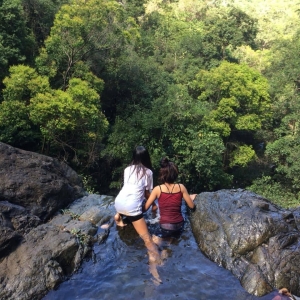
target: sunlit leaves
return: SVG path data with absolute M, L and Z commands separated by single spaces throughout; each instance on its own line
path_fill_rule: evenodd
M 10 76 L 4 79 L 5 88 L 3 92 L 3 96 L 5 100 L 9 101 L 16 100 L 24 100 L 29 102 L 30 98 L 34 96 L 35 94 L 39 93 L 43 93 L 49 91 L 50 89 L 48 78 L 43 76 L 38 75 L 36 71 L 32 68 L 24 65 L 19 65 L 10 67 Z
M 40 126 L 42 132 L 46 139 L 64 147 L 68 147 L 82 152 L 84 150 L 89 154 L 95 143 L 101 141 L 109 123 L 99 109 L 99 97 L 95 90 L 90 87 L 88 83 L 78 79 L 71 79 L 69 88 L 65 91 L 55 90 L 50 93 L 42 94 L 38 94 L 31 99 L 30 110 L 30 116 L 33 123 Z
M 255 114 L 249 114 L 247 115 L 246 115 L 239 117 L 235 125 L 238 130 L 247 130 L 254 131 L 260 129 L 262 124 L 259 116 Z
M 262 125 L 270 116 L 270 100 L 268 92 L 268 84 L 266 79 L 256 71 L 244 65 L 240 65 L 224 62 L 218 67 L 209 71 L 200 71 L 196 78 L 195 85 L 199 91 L 199 100 L 207 102 L 211 108 L 210 113 L 205 117 L 205 121 L 208 127 L 221 133 L 224 137 L 229 136 L 232 130 L 258 130 Z
M 254 150 L 253 150 L 252 146 L 242 145 L 235 150 L 231 153 L 232 158 L 230 162 L 230 166 L 232 167 L 237 166 L 245 167 L 251 160 L 255 159 L 256 155 Z
M 94 0 L 79 2 L 74 0 L 68 5 L 63 5 L 56 15 L 50 35 L 45 42 L 45 49 L 41 51 L 41 55 L 37 60 L 37 64 L 40 72 L 49 76 L 55 76 L 61 86 L 66 89 L 69 81 L 73 76 L 74 69 L 76 64 L 82 62 L 88 63 L 95 53 L 111 50 L 120 46 L 124 41 L 124 39 L 135 39 L 139 33 L 135 30 L 136 25 L 133 18 L 129 18 L 127 24 L 124 15 L 124 11 L 120 3 L 113 1 Z M 45 68 L 47 65 L 49 69 Z
M 43 76 L 38 75 L 34 69 L 20 65 L 11 68 L 11 75 L 5 79 L 6 88 L 4 92 L 5 101 L 0 104 L 0 136 L 3 142 L 20 142 L 20 136 L 26 135 L 31 130 L 31 137 L 43 136 L 43 140 L 47 142 L 48 146 L 63 149 L 66 153 L 70 151 L 76 160 L 80 160 L 84 158 L 87 162 L 92 163 L 98 155 L 97 148 L 103 137 L 108 127 L 108 123 L 101 111 L 100 100 L 98 92 L 92 88 L 90 83 L 78 78 L 74 78 L 70 80 L 68 88 L 66 91 L 51 89 L 48 82 L 48 78 Z M 87 77 L 93 79 L 90 73 Z M 8 134 L 11 134 L 10 139 Z

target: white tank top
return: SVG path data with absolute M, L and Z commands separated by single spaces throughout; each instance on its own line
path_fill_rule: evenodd
M 142 176 L 142 170 L 138 175 L 134 167 L 136 166 L 128 166 L 124 171 L 124 184 L 121 190 L 117 196 L 115 200 L 115 207 L 117 211 L 122 214 L 130 216 L 134 216 L 138 215 L 142 213 L 142 205 L 145 198 L 145 190 L 151 191 L 153 188 L 153 173 L 150 169 L 146 169 L 146 173 Z

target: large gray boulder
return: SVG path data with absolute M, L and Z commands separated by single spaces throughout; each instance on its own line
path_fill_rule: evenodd
M 58 210 L 65 207 L 73 201 L 85 195 L 83 187 L 82 181 L 75 171 L 65 164 L 53 158 L 35 153 L 18 149 L 0 142 L 0 200 L 15 204 L 25 208 L 31 215 L 35 215 L 43 221 L 47 220 Z
M 4 257 L 14 250 L 23 239 L 23 236 L 32 229 L 40 225 L 46 221 L 51 217 L 60 209 L 64 208 L 72 202 L 86 194 L 83 188 L 83 184 L 81 179 L 74 170 L 67 165 L 53 158 L 35 153 L 18 149 L 0 142 L 0 231 L 1 235 L 0 240 L 0 259 Z
M 240 281 L 242 285 L 248 292 L 257 296 L 262 296 L 270 292 L 275 288 L 287 287 L 296 295 L 300 295 L 300 208 L 292 210 L 285 210 L 252 192 L 239 189 L 237 190 L 221 190 L 216 192 L 199 194 L 195 200 L 197 211 L 191 215 L 191 225 L 195 238 L 204 254 L 213 261 L 231 271 Z

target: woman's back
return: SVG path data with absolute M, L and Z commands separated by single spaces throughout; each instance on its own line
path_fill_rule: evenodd
M 158 203 L 160 212 L 160 222 L 161 224 L 168 223 L 178 223 L 183 221 L 183 219 L 181 211 L 182 197 L 183 197 L 180 184 L 164 184 L 159 186 L 160 188 L 161 193 L 158 199 Z
M 143 200 L 145 199 L 145 190 L 151 190 L 153 187 L 153 179 L 152 172 L 149 168 L 139 169 L 134 165 L 127 167 L 124 171 L 124 184 L 121 190 L 117 196 L 115 200 L 115 204 L 117 211 L 123 214 L 128 215 L 135 215 L 141 213 Z

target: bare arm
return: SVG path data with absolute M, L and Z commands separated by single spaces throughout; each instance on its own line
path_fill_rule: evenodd
M 194 209 L 195 205 L 192 199 L 184 185 L 181 184 L 180 187 L 181 185 L 181 190 L 183 194 L 183 197 L 186 203 L 190 209 Z M 193 198 L 195 198 L 194 196 Z
M 147 211 L 152 204 L 155 200 L 155 199 L 159 197 L 159 188 L 158 186 L 154 188 L 151 193 L 146 202 L 144 206 L 144 210 Z

